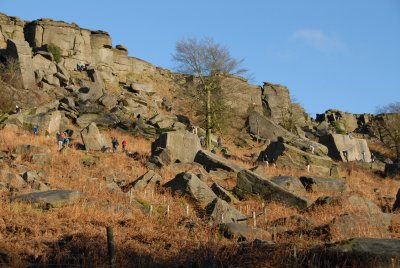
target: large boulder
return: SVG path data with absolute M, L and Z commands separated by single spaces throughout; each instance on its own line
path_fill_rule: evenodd
M 309 176 L 303 176 L 299 178 L 301 182 L 304 186 L 307 191 L 314 192 L 324 192 L 337 193 L 344 192 L 346 188 L 346 184 L 342 181 L 338 179 L 328 178 L 321 178 Z
M 82 195 L 79 191 L 71 190 L 50 190 L 50 191 L 30 193 L 16 196 L 11 199 L 13 201 L 17 201 L 31 203 L 38 206 L 45 208 L 54 208 L 66 206 L 75 204 L 79 201 Z
M 233 196 L 233 194 L 228 191 L 218 184 L 214 182 L 211 187 L 212 191 L 220 198 L 225 201 L 229 203 L 236 203 L 238 202 L 237 198 Z
M 276 184 L 280 186 L 297 195 L 305 194 L 307 192 L 306 191 L 303 185 L 299 179 L 295 177 L 287 176 L 277 176 L 272 178 L 271 177 L 271 181 Z
M 151 170 L 150 170 L 144 174 L 128 185 L 128 188 L 131 188 L 137 191 L 141 191 L 149 189 L 153 189 L 158 186 L 160 186 L 161 181 L 162 179 L 160 175 Z
M 244 169 L 242 167 L 228 160 L 208 151 L 204 150 L 200 150 L 196 155 L 194 161 L 202 165 L 208 172 L 222 170 L 230 172 L 235 173 L 235 174 L 239 172 Z
M 36 87 L 36 82 L 34 73 L 33 68 L 32 54 L 32 50 L 27 41 L 21 40 L 17 40 L 7 39 L 7 49 L 6 53 L 8 57 L 10 57 L 16 61 L 17 61 L 18 65 L 16 72 L 17 72 L 18 78 L 11 81 L 17 88 L 21 88 L 28 89 Z
M 263 101 L 264 113 L 275 122 L 282 122 L 286 113 L 289 111 L 291 105 L 290 94 L 288 88 L 284 86 L 267 82 L 264 82 L 263 89 Z
M 103 136 L 100 132 L 95 123 L 91 123 L 85 128 L 81 131 L 81 137 L 86 149 L 87 150 L 91 150 L 98 151 L 103 150 L 106 146 L 107 148 L 107 144 L 104 137 Z
M 24 28 L 25 22 L 20 19 L 21 18 L 15 17 L 10 17 L 2 13 L 0 13 L 0 49 L 5 49 L 7 46 L 7 40 L 11 38 L 15 40 L 25 40 L 24 37 Z
M 326 156 L 321 156 L 304 151 L 297 148 L 293 146 L 280 142 L 272 142 L 267 148 L 261 155 L 267 155 L 269 160 L 274 163 L 278 166 L 283 167 L 293 168 L 303 170 L 307 170 L 309 164 L 311 172 L 319 174 L 322 176 L 331 176 L 331 171 L 333 164 L 332 159 Z
M 249 194 L 254 195 L 260 195 L 264 200 L 269 201 L 274 201 L 283 203 L 289 206 L 294 207 L 300 209 L 304 209 L 308 207 L 311 203 L 310 201 L 287 190 L 269 180 L 265 179 L 254 173 L 248 170 L 243 170 L 237 174 L 237 184 L 235 190 L 238 194 L 243 195 Z
M 158 139 L 152 143 L 152 156 L 157 159 L 163 164 L 167 165 L 178 162 L 183 163 L 190 163 L 194 161 L 197 153 L 201 148 L 199 139 L 196 135 L 191 133 L 187 131 L 176 131 L 172 132 L 162 133 Z
M 31 115 L 25 116 L 24 119 L 23 123 L 24 127 L 29 128 L 27 129 L 32 129 L 36 126 L 38 127 L 40 132 L 44 133 L 47 131 L 50 133 L 54 133 L 60 130 L 65 117 L 64 116 L 60 111 L 51 111 L 53 112 L 48 112 Z
M 247 219 L 245 215 L 244 215 L 235 208 L 231 206 L 225 201 L 221 199 L 217 198 L 207 205 L 206 209 L 206 213 L 212 222 L 217 223 L 228 223 L 242 221 L 246 221 Z
M 210 189 L 206 183 L 202 181 L 194 174 L 189 172 L 187 173 L 182 173 L 178 174 L 175 178 L 163 185 L 165 186 L 163 187 L 170 188 L 173 193 L 178 193 L 188 195 L 192 199 L 199 203 L 201 206 L 205 206 L 212 202 L 217 197 L 214 192 Z
M 327 146 L 329 150 L 328 155 L 332 158 L 337 160 L 346 161 L 358 161 L 371 162 L 371 154 L 366 141 L 367 140 L 354 138 L 347 135 L 336 134 L 332 134 L 326 136 L 320 137 L 319 142 Z M 347 151 L 347 158 L 345 155 Z
M 400 239 L 396 238 L 373 238 L 359 237 L 337 242 L 333 244 L 328 244 L 321 246 L 317 246 L 308 251 L 307 259 L 309 260 L 308 264 L 312 267 L 374 267 L 378 268 L 391 267 L 400 267 Z
M 131 83 L 130 87 L 133 92 L 136 92 L 145 95 L 154 95 L 156 93 L 152 85 L 150 84 L 149 84 Z
M 271 238 L 271 234 L 263 229 L 251 227 L 246 224 L 232 222 L 230 223 L 219 224 L 219 230 L 224 236 L 225 237 L 229 239 L 233 239 L 235 238 L 239 241 L 250 241 L 256 239 L 263 241 L 270 240 Z

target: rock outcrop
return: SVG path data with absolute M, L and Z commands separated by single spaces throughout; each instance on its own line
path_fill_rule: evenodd
M 85 145 L 85 149 L 89 151 L 91 150 L 98 151 L 102 150 L 107 147 L 107 144 L 104 137 L 103 136 L 100 132 L 95 123 L 91 123 L 91 124 L 81 131 L 81 137 L 84 144 Z
M 323 144 L 328 147 L 329 151 L 328 155 L 334 159 L 344 161 L 358 161 L 371 162 L 371 154 L 367 144 L 366 140 L 362 139 L 358 139 L 347 135 L 335 134 L 320 137 L 319 141 Z

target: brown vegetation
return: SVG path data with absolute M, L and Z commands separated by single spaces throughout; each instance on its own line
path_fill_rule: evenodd
M 128 181 L 132 181 L 147 171 L 145 164 L 150 154 L 150 141 L 140 138 L 135 138 L 114 130 L 105 133 L 110 142 L 112 136 L 118 136 L 120 140 L 128 139 L 128 150 L 138 152 L 141 158 L 137 161 L 120 152 L 114 153 L 90 153 L 72 148 L 58 154 L 55 138 L 34 137 L 24 132 L 16 133 L 0 130 L 0 151 L 10 152 L 19 144 L 32 144 L 51 148 L 53 157 L 51 166 L 34 166 L 29 162 L 22 160 L 21 164 L 28 166 L 32 170 L 45 170 L 49 175 L 51 187 L 55 189 L 75 189 L 85 193 L 85 198 L 79 203 L 72 206 L 46 210 L 37 209 L 28 204 L 10 202 L 7 194 L 3 194 L 0 207 L 0 265 L 19 267 L 31 265 L 42 267 L 52 266 L 79 267 L 107 266 L 106 226 L 113 226 L 117 255 L 116 261 L 119 267 L 186 266 L 200 267 L 215 263 L 219 266 L 246 267 L 257 267 L 296 266 L 298 259 L 293 259 L 293 245 L 299 252 L 306 252 L 310 247 L 329 241 L 336 241 L 347 238 L 335 232 L 330 236 L 291 232 L 286 234 L 280 233 L 276 238 L 279 246 L 274 247 L 260 246 L 228 240 L 219 235 L 215 226 L 208 223 L 197 214 L 194 205 L 191 209 L 190 216 L 186 215 L 186 205 L 188 201 L 181 197 L 175 197 L 164 191 L 134 193 L 134 198 L 146 207 L 153 206 L 153 215 L 144 214 L 134 206 L 129 204 L 129 196 L 125 193 L 107 191 L 104 186 L 106 177 L 124 178 Z M 394 197 L 400 186 L 400 181 L 385 180 L 355 165 L 348 164 L 341 166 L 346 176 L 347 192 L 367 198 L 381 206 L 382 196 Z M 261 215 L 257 220 L 258 227 L 268 230 L 272 235 L 277 220 L 286 217 L 293 216 L 314 222 L 316 227 L 329 224 L 334 217 L 350 212 L 356 212 L 358 208 L 336 203 L 304 212 L 275 203 L 267 203 L 267 223 Z M 351 236 L 382 237 L 400 237 L 399 233 L 394 231 L 387 234 L 379 234 L 368 223 L 360 222 L 363 228 L 358 228 Z M 262 212 L 263 201 L 258 198 L 252 198 L 235 205 L 246 215 L 251 215 L 252 211 Z M 305 171 L 286 170 L 270 167 L 264 167 L 268 175 L 304 175 Z M 292 231 L 301 228 L 298 223 L 289 221 L 281 227 Z M 313 200 L 328 193 L 307 193 L 306 197 Z M 83 160 L 89 157 L 95 158 L 95 164 L 90 166 L 83 165 Z M 172 178 L 174 174 L 160 172 L 165 182 Z M 16 168 L 9 168 L 9 163 L 1 163 L 1 169 L 10 169 L 17 174 Z M 108 209 L 106 204 L 119 205 L 125 209 Z M 195 221 L 194 227 L 185 227 L 185 223 Z M 236 181 L 232 180 L 224 183 L 233 187 Z M 167 217 L 166 210 L 168 204 L 172 212 Z M 248 167 L 248 163 L 240 163 Z

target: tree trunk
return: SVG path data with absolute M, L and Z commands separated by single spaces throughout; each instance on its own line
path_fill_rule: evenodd
M 211 130 L 212 126 L 211 107 L 211 88 L 206 86 L 205 89 L 207 93 L 206 114 L 206 145 L 207 149 L 211 149 Z

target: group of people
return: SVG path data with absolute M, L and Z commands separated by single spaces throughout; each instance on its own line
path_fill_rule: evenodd
M 60 131 L 62 132 L 57 132 L 56 135 L 57 140 L 58 144 L 58 150 L 60 151 L 65 148 L 68 148 L 70 140 L 69 139 L 64 131 Z
M 87 69 L 85 64 L 78 63 L 77 66 L 77 71 L 81 71 L 79 72 L 84 71 Z
M 112 137 L 112 148 L 113 152 L 117 152 L 118 146 L 119 146 L 119 142 L 117 138 L 116 137 Z M 122 144 L 122 150 L 123 152 L 127 152 L 127 143 L 126 139 L 123 139 Z

